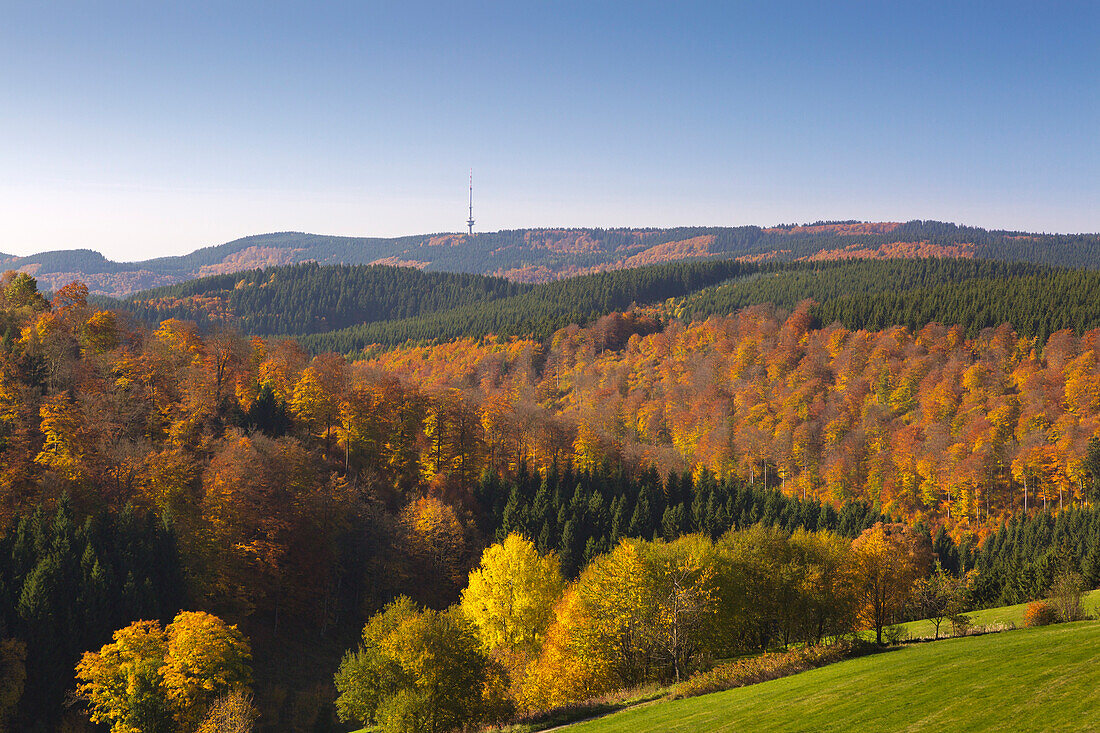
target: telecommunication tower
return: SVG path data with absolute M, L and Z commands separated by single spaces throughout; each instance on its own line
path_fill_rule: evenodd
M 469 193 L 469 217 L 467 222 L 468 228 L 468 234 L 472 236 L 472 230 L 475 223 L 472 211 L 472 168 L 470 172 Z

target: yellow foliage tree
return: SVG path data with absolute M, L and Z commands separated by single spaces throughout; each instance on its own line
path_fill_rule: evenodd
M 251 685 L 251 653 L 248 643 L 235 625 L 229 625 L 216 616 L 203 612 L 181 612 L 167 628 L 167 643 L 162 665 L 159 670 L 166 695 L 173 709 L 175 719 L 187 729 L 191 729 L 217 698 L 228 693 Z
M 526 710 L 548 709 L 591 698 L 612 688 L 614 684 L 608 660 L 596 655 L 576 654 L 573 642 L 575 631 L 591 623 L 576 584 L 569 586 L 553 611 L 553 621 L 547 630 L 539 658 L 528 667 L 517 692 L 517 703 Z
M 77 694 L 89 702 L 91 722 L 110 724 L 112 733 L 156 733 L 180 730 L 193 730 L 217 698 L 238 690 L 246 693 L 251 683 L 250 652 L 247 642 L 235 627 L 226 624 L 219 618 L 203 612 L 181 612 L 166 629 L 154 621 L 138 621 L 113 633 L 113 642 L 102 647 L 99 652 L 86 652 L 76 667 Z
M 84 324 L 81 330 L 82 342 L 86 349 L 94 353 L 105 353 L 116 348 L 121 340 L 116 315 L 110 311 L 96 311 Z
M 340 422 L 340 403 L 347 389 L 346 365 L 341 358 L 330 355 L 316 357 L 313 362 L 301 372 L 289 401 L 290 408 L 295 417 L 308 427 L 311 434 L 324 439 L 327 452 L 333 427 Z
M 931 564 L 932 553 L 927 540 L 906 526 L 899 524 L 884 524 L 880 522 L 863 532 L 853 543 L 852 547 L 855 554 L 858 577 L 863 593 L 863 620 L 876 631 L 876 641 L 882 644 L 882 628 L 899 615 L 908 601 L 913 585 L 917 578 L 925 576 Z
M 611 552 L 595 559 L 567 591 L 555 609 L 554 618 L 545 635 L 539 659 L 529 667 L 520 686 L 518 702 L 530 710 L 578 702 L 619 687 L 633 685 L 655 677 L 668 680 L 680 678 L 710 643 L 710 618 L 717 614 L 719 601 L 712 543 L 701 536 L 688 536 L 671 543 L 624 540 Z
M 646 594 L 646 569 L 641 552 L 641 542 L 625 540 L 610 553 L 594 560 L 582 574 L 578 582 L 578 592 L 585 609 L 585 616 L 592 622 L 574 630 L 573 647 L 576 654 L 598 656 L 606 660 L 615 676 L 624 686 L 642 682 L 648 655 L 647 632 L 654 619 L 653 599 Z
M 84 433 L 84 424 L 78 406 L 65 394 L 56 394 L 45 399 L 40 408 L 41 423 L 40 428 L 45 438 L 43 447 L 35 460 L 38 464 L 56 472 L 67 480 L 78 482 L 85 474 L 84 455 L 81 438 Z
M 478 566 L 470 572 L 468 586 L 462 593 L 461 608 L 476 628 L 483 649 L 487 652 L 496 652 L 506 659 L 514 659 L 517 664 L 509 667 L 524 665 L 536 655 L 552 617 L 554 603 L 559 598 L 564 586 L 557 557 L 552 554 L 541 556 L 532 542 L 517 534 L 510 534 L 505 540 L 486 549 Z
M 407 557 L 420 565 L 420 588 L 428 593 L 448 594 L 455 592 L 460 584 L 467 550 L 464 529 L 454 509 L 449 505 L 433 497 L 414 500 L 401 511 L 400 520 Z
M 176 362 L 186 364 L 196 359 L 201 355 L 203 348 L 202 340 L 195 325 L 175 319 L 169 319 L 162 322 L 153 335 L 156 342 L 169 350 Z
M 76 668 L 77 694 L 89 701 L 91 722 L 111 725 L 111 733 L 153 733 L 157 731 L 167 731 L 169 718 L 168 705 L 162 688 L 159 670 L 163 662 L 167 643 L 165 632 L 156 621 L 139 621 L 113 633 L 113 642 L 102 647 L 99 652 L 85 652 Z

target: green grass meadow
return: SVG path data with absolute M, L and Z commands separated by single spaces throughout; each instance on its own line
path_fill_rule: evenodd
M 765 683 L 684 700 L 646 704 L 568 728 L 569 733 L 675 733 L 765 731 L 859 731 L 863 733 L 889 731 L 1100 731 L 1100 621 L 1086 621 L 906 646 Z
M 1024 613 L 1028 603 L 969 612 L 967 613 L 974 627 L 1003 625 L 1007 626 L 1024 627 Z M 906 623 L 900 625 L 911 638 L 933 637 L 935 629 L 931 621 L 921 620 Z M 1100 616 L 1100 590 L 1093 590 L 1085 595 L 1083 604 L 1086 614 L 1092 617 Z M 940 638 L 951 635 L 951 624 L 946 619 L 940 626 Z

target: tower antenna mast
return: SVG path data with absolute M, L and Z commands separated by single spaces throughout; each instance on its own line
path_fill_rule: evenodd
M 469 195 L 469 217 L 467 222 L 468 226 L 468 234 L 472 236 L 472 229 L 475 223 L 472 211 L 472 168 L 470 172 Z

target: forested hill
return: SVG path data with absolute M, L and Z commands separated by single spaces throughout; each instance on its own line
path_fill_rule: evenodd
M 314 262 L 203 278 L 139 293 L 116 305 L 152 325 L 171 318 L 196 322 L 201 327 L 227 322 L 243 333 L 258 335 L 298 335 L 338 330 L 354 324 L 403 319 L 521 294 L 535 287 L 495 277 L 457 273 L 427 273 L 411 268 L 383 266 L 347 265 L 321 266 Z
M 1100 235 L 1054 235 L 984 229 L 920 220 L 905 223 L 821 222 L 809 225 L 722 227 L 686 227 L 666 229 L 527 229 L 473 234 L 430 234 L 391 238 L 344 237 L 288 232 L 258 235 L 195 251 L 189 255 L 126 263 L 113 262 L 87 249 L 58 251 L 23 257 L 0 255 L 3 269 L 19 269 L 34 275 L 44 289 L 54 290 L 76 279 L 85 282 L 92 293 L 120 297 L 146 289 L 212 275 L 312 261 L 324 264 L 378 264 L 403 265 L 427 270 L 495 275 L 522 282 L 542 282 L 574 275 L 687 259 L 741 258 L 751 261 L 826 260 L 864 258 L 969 257 L 1064 266 L 1100 267 Z
M 672 314 L 687 320 L 700 320 L 713 315 L 725 316 L 751 305 L 770 304 L 789 310 L 806 299 L 816 302 L 810 313 L 819 327 L 838 322 L 851 329 L 878 330 L 900 325 L 915 331 L 932 322 L 961 327 L 966 335 L 974 338 L 983 329 L 1010 324 L 1018 334 L 1043 342 L 1056 331 L 1067 329 L 1080 333 L 1100 326 L 1100 272 L 1086 269 L 1053 268 L 1039 265 L 960 259 L 908 260 L 790 263 L 757 275 L 699 291 L 672 305 Z
M 1062 328 L 1080 332 L 1100 326 L 1100 300 L 1091 295 L 1100 291 L 1100 271 L 979 260 L 930 259 L 909 260 L 778 263 L 703 262 L 656 266 L 574 278 L 540 285 L 517 295 L 399 320 L 365 323 L 330 333 L 303 336 L 299 342 L 314 352 L 354 353 L 372 344 L 392 345 L 494 335 L 548 338 L 558 329 L 573 323 L 583 325 L 600 316 L 636 305 L 655 305 L 660 319 L 700 320 L 733 314 L 750 305 L 771 305 L 788 311 L 807 299 L 816 303 L 810 312 L 817 326 L 839 321 L 850 329 L 880 329 L 899 324 L 917 330 L 932 322 L 961 327 L 966 335 L 975 336 L 983 329 L 1009 323 L 1020 335 L 1043 340 Z
M 254 335 L 313 335 L 308 345 L 318 350 L 350 351 L 378 341 L 370 327 L 377 327 L 384 343 L 495 333 L 502 336 L 552 333 L 556 329 L 630 307 L 685 296 L 715 284 L 761 271 L 764 266 L 730 260 L 664 264 L 577 277 L 536 285 L 517 283 L 500 278 L 458 273 L 426 273 L 414 269 L 383 266 L 323 266 L 312 263 L 205 278 L 139 293 L 123 301 L 108 301 L 110 307 L 127 311 L 151 326 L 170 318 L 197 322 L 201 327 L 223 322 L 243 333 Z
M 299 342 L 311 351 L 351 353 L 373 344 L 395 345 L 410 341 L 449 340 L 493 334 L 502 337 L 526 337 L 549 338 L 555 331 L 572 324 L 585 324 L 601 316 L 639 305 L 662 302 L 667 299 L 685 296 L 729 279 L 750 276 L 763 270 L 760 266 L 731 260 L 675 263 L 576 277 L 542 284 L 515 296 L 400 320 L 362 324 L 333 332 L 300 337 Z
M 154 326 L 169 318 L 195 322 L 206 330 L 217 322 L 249 335 L 294 335 L 313 353 L 328 351 L 351 354 L 374 344 L 392 345 L 485 336 L 549 338 L 556 330 L 574 323 L 583 325 L 605 315 L 638 306 L 655 306 L 650 318 L 692 320 L 732 314 L 747 306 L 769 304 L 788 311 L 807 299 L 816 303 L 810 312 L 819 326 L 838 321 L 852 329 L 880 329 L 900 324 L 916 330 L 931 322 L 960 326 L 971 338 L 983 329 L 1009 323 L 1019 334 L 1044 340 L 1058 329 L 1086 330 L 1100 326 L 1100 301 L 1091 295 L 1100 290 L 1100 271 L 982 260 L 933 258 L 908 260 L 861 260 L 757 263 L 729 260 L 671 263 L 593 274 L 533 285 L 473 274 L 437 273 L 385 266 L 326 266 L 310 263 L 210 277 L 144 292 L 109 304 Z

